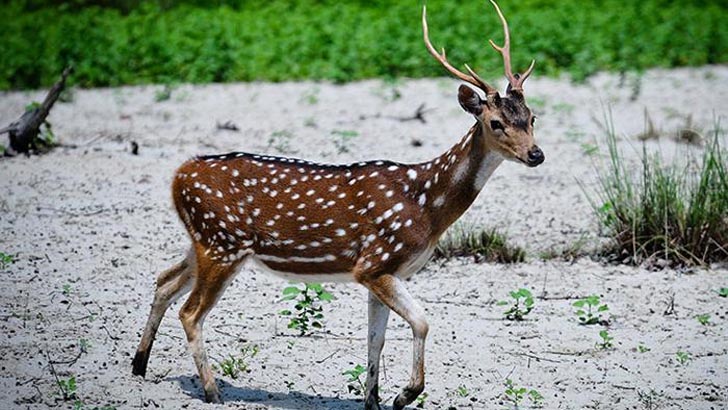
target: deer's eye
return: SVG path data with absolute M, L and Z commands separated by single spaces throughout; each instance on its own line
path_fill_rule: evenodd
M 494 131 L 501 130 L 499 131 L 504 131 L 504 128 L 501 122 L 496 120 L 491 120 L 490 125 L 491 129 Z
M 531 120 L 531 124 L 532 126 L 534 125 L 536 120 L 536 116 L 533 116 Z

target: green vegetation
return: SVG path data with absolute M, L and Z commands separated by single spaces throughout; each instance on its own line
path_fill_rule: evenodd
M 283 291 L 282 301 L 295 301 L 294 310 L 285 309 L 279 312 L 279 314 L 290 318 L 288 325 L 288 329 L 295 329 L 299 331 L 302 336 L 310 332 L 311 328 L 318 329 L 322 329 L 324 317 L 322 303 L 331 301 L 335 299 L 333 295 L 325 290 L 321 284 L 315 283 L 305 283 L 302 288 L 295 286 L 286 287 Z
M 494 229 L 486 230 L 475 228 L 467 228 L 459 224 L 450 228 L 443 236 L 438 243 L 434 253 L 435 259 L 450 259 L 456 257 L 472 257 L 478 262 L 518 263 L 525 261 L 525 250 L 521 247 L 509 245 L 505 236 Z
M 523 320 L 526 315 L 531 312 L 534 306 L 534 300 L 532 294 L 528 289 L 521 288 L 516 291 L 512 291 L 508 294 L 512 297 L 511 306 L 504 313 L 506 320 L 512 320 L 519 321 Z M 510 304 L 508 301 L 499 301 L 497 305 L 501 306 Z
M 360 364 L 357 364 L 354 368 L 347 370 L 342 373 L 343 375 L 348 376 L 347 383 L 348 392 L 353 393 L 358 396 L 362 395 L 365 390 L 365 386 L 360 377 L 366 372 L 366 368 Z
M 72 83 L 85 87 L 157 83 L 196 83 L 261 80 L 277 81 L 322 79 L 340 82 L 368 78 L 443 76 L 445 71 L 427 54 L 422 43 L 420 23 L 421 2 L 377 1 L 256 0 L 180 1 L 109 0 L 105 1 L 13 0 L 0 9 L 0 90 L 49 86 L 68 63 L 75 67 Z M 685 2 L 670 0 L 648 0 L 630 3 L 617 0 L 524 0 L 516 4 L 505 2 L 501 5 L 512 29 L 514 69 L 524 69 L 533 57 L 538 75 L 557 75 L 566 71 L 579 80 L 599 70 L 630 71 L 656 66 L 666 67 L 728 62 L 728 27 L 725 23 L 727 4 L 720 0 Z M 483 1 L 454 2 L 443 0 L 427 1 L 433 43 L 448 50 L 449 59 L 460 68 L 466 62 L 488 79 L 502 76 L 502 62 L 486 41 L 489 37 L 500 43 L 502 35 L 495 11 Z
M 613 346 L 614 337 L 610 336 L 607 330 L 605 329 L 599 331 L 599 336 L 601 340 L 601 341 L 597 343 L 597 347 L 603 350 L 607 350 L 612 348 Z
M 14 258 L 10 255 L 3 252 L 0 252 L 0 269 L 4 269 L 11 264 L 14 263 Z
M 595 196 L 591 195 L 590 200 L 605 232 L 613 241 L 604 253 L 616 260 L 639 264 L 647 262 L 659 267 L 683 265 L 702 265 L 716 261 L 728 260 L 728 166 L 727 152 L 718 144 L 723 133 L 717 120 L 714 126 L 713 137 L 705 145 L 701 161 L 689 157 L 688 164 L 665 165 L 658 154 L 649 154 L 643 145 L 640 171 L 636 172 L 628 166 L 617 146 L 617 137 L 609 111 L 605 116 L 610 162 L 606 169 L 598 171 L 600 186 Z
M 724 298 L 728 297 L 728 287 L 724 287 L 719 289 L 718 294 L 720 297 L 724 297 Z
M 698 314 L 700 315 L 696 315 L 696 318 L 699 323 L 704 326 L 708 326 L 706 325 L 710 324 L 710 314 Z
M 534 407 L 539 407 L 543 404 L 544 398 L 541 393 L 534 389 L 528 389 L 525 387 L 515 385 L 512 379 L 508 378 L 505 382 L 506 389 L 504 393 L 507 400 L 513 404 L 516 409 L 522 404 L 525 398 L 528 397 Z
M 608 322 L 606 318 L 601 318 L 601 313 L 609 310 L 608 305 L 601 303 L 599 295 L 591 295 L 581 299 L 573 303 L 573 306 L 578 309 L 575 313 L 579 319 L 579 323 L 583 325 L 603 324 Z
M 237 379 L 241 373 L 249 371 L 249 365 L 248 360 L 254 357 L 259 353 L 259 349 L 258 345 L 246 345 L 241 348 L 241 354 L 238 356 L 231 354 L 225 359 L 218 362 L 219 367 L 214 365 L 213 366 L 214 370 L 220 370 L 223 375 L 231 377 L 233 379 Z
M 683 366 L 687 365 L 691 360 L 692 359 L 690 354 L 686 352 L 682 351 L 678 351 L 675 356 L 678 363 Z

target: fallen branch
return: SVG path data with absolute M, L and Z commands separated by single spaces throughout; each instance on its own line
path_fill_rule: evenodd
M 65 86 L 66 79 L 71 72 L 71 68 L 67 67 L 61 74 L 61 79 L 50 89 L 43 102 L 40 106 L 25 111 L 19 119 L 8 126 L 0 130 L 0 134 L 8 133 L 10 138 L 10 147 L 13 153 L 27 153 L 32 149 L 37 151 L 37 138 L 40 131 L 40 126 L 45 123 L 48 115 L 55 102 L 59 97 Z M 5 154 L 8 155 L 8 150 Z
M 424 124 L 426 121 L 424 115 L 429 112 L 434 110 L 433 108 L 429 109 L 425 109 L 425 103 L 422 103 L 416 110 L 412 116 L 401 117 L 403 116 L 391 116 L 389 117 L 397 120 L 401 122 L 415 121 L 419 121 Z

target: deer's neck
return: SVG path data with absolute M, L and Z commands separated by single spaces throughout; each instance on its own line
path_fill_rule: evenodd
M 432 222 L 432 231 L 437 238 L 468 209 L 494 171 L 503 162 L 503 157 L 496 152 L 489 149 L 486 144 L 484 132 L 480 124 L 475 124 L 461 140 L 442 155 L 430 161 L 420 164 L 416 167 L 424 173 L 425 178 L 420 180 L 425 182 L 413 189 L 420 203 L 429 215 Z

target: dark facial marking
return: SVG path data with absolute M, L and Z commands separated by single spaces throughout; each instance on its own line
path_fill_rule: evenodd
M 502 98 L 502 112 L 506 121 L 512 125 L 512 126 L 526 131 L 531 120 L 531 114 L 530 110 L 526 105 L 523 95 L 517 91 L 511 91 L 506 97 Z

